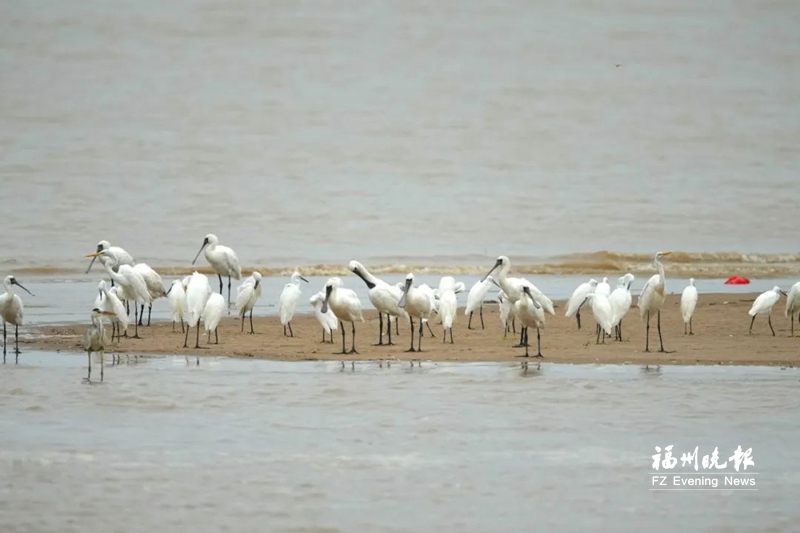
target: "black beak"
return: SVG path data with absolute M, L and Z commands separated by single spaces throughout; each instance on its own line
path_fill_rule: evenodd
M 332 288 L 331 286 L 326 286 L 326 292 L 325 297 L 321 310 L 322 313 L 327 313 L 328 309 L 328 299 L 329 299 Z
M 13 285 L 16 285 L 27 292 L 29 294 L 32 296 L 36 296 L 27 289 L 18 282 L 17 282 L 15 278 L 12 282 Z
M 204 240 L 200 249 L 192 262 L 192 265 L 194 265 L 198 258 L 200 254 L 207 245 L 208 243 L 207 239 L 204 239 Z
M 256 280 L 256 281 L 254 285 L 254 289 L 257 289 L 261 281 L 260 280 Z
M 307 279 L 302 276 L 299 276 L 299 278 L 303 281 L 307 283 L 309 283 Z
M 492 273 L 496 268 L 502 264 L 502 262 L 498 260 L 492 268 L 484 277 L 481 281 L 485 281 L 488 276 L 492 274 Z
M 403 294 L 401 298 L 398 302 L 398 307 L 401 308 L 405 308 L 406 304 L 407 295 L 412 283 L 412 279 L 407 279 L 405 283 Z

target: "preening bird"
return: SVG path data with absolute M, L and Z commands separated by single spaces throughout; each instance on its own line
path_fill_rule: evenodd
M 752 317 L 748 334 L 752 334 L 752 329 L 756 316 L 760 314 L 766 314 L 768 317 L 768 324 L 773 336 L 775 336 L 774 330 L 771 324 L 771 311 L 773 307 L 779 300 L 781 294 L 787 294 L 777 286 L 774 286 L 772 290 L 767 291 L 759 295 L 755 300 L 748 314 Z
M 116 318 L 115 313 L 102 310 L 96 307 L 92 309 L 91 318 L 91 323 L 87 328 L 84 335 L 84 347 L 87 352 L 88 362 L 88 371 L 87 382 L 91 377 L 91 356 L 92 352 L 99 353 L 101 365 L 101 382 L 104 378 L 104 352 L 106 344 L 104 334 L 103 317 Z
M 790 336 L 794 336 L 793 330 L 794 324 L 794 315 L 800 311 L 800 282 L 796 282 L 790 289 L 787 295 L 787 299 L 785 311 L 785 315 L 790 321 Z M 798 319 L 800 322 L 800 315 L 798 315 Z
M 402 290 L 395 285 L 391 285 L 373 275 L 365 266 L 354 260 L 349 263 L 348 268 L 363 280 L 368 289 L 368 297 L 378 313 L 379 319 L 379 340 L 377 345 L 383 345 L 383 318 L 386 314 L 386 332 L 388 336 L 388 341 L 387 345 L 393 345 L 391 327 L 392 317 L 396 317 L 406 319 L 408 316 L 405 310 L 401 309 L 397 304 L 402 296 Z
M 200 348 L 199 341 L 199 333 L 200 321 L 212 292 L 208 278 L 204 275 L 194 271 L 186 288 L 186 299 L 187 303 L 186 318 L 187 325 L 185 335 L 184 349 L 188 347 L 188 337 L 191 326 L 196 328 L 196 343 L 195 348 Z M 197 363 L 199 366 L 199 357 L 197 357 Z M 187 364 L 189 361 L 187 355 L 186 357 Z
M 611 288 L 607 277 L 604 277 L 602 281 L 598 283 L 595 289 L 595 294 L 597 294 L 608 297 L 611 293 Z
M 97 258 L 103 266 L 109 262 L 111 267 L 116 272 L 121 265 L 126 265 L 133 266 L 135 262 L 132 256 L 121 247 L 111 246 L 109 242 L 105 240 L 101 240 L 98 244 L 96 250 L 97 254 L 106 250 L 107 254 L 102 255 L 94 255 L 86 272 L 88 274 Z
M 519 318 L 523 328 L 524 343 L 525 349 L 525 357 L 529 357 L 527 337 L 527 329 L 530 327 L 535 327 L 537 331 L 537 358 L 543 357 L 541 351 L 541 341 L 540 330 L 545 326 L 545 316 L 543 307 L 534 298 L 530 287 L 524 285 L 522 297 L 516 301 L 514 305 L 514 313 Z
M 401 298 L 398 305 L 408 313 L 409 317 L 411 333 L 411 344 L 408 352 L 421 352 L 421 340 L 423 329 L 423 320 L 429 319 L 433 311 L 432 294 L 432 290 L 426 285 L 431 294 L 420 287 L 413 287 L 414 275 L 409 273 L 406 278 Z M 414 346 L 414 318 L 419 318 L 418 346 L 415 350 Z
M 333 344 L 333 331 L 338 328 L 338 320 L 329 307 L 326 312 L 323 314 L 322 309 L 325 298 L 325 292 L 319 292 L 310 298 L 309 302 L 314 309 L 316 318 L 322 328 L 323 334 L 322 343 L 326 342 L 325 334 L 328 333 L 330 336 L 330 343 Z
M 123 289 L 127 298 L 134 300 L 134 317 L 135 333 L 133 338 L 140 338 L 138 334 L 138 305 L 150 304 L 153 301 L 144 278 L 131 265 L 120 265 L 115 272 L 110 263 L 101 261 L 109 277 Z M 109 250 L 105 250 L 87 255 L 87 257 L 105 257 L 109 255 Z
M 494 280 L 491 276 L 487 276 L 485 279 L 476 281 L 470 289 L 467 298 L 466 308 L 464 314 L 469 316 L 468 329 L 471 329 L 471 322 L 473 315 L 476 310 L 479 310 L 479 312 L 481 323 L 481 328 L 485 329 L 482 310 L 484 301 L 491 287 Z
M 622 321 L 632 305 L 632 297 L 630 288 L 635 278 L 633 274 L 628 273 L 619 278 L 618 285 L 612 292 L 608 299 L 613 311 L 613 318 L 612 322 L 616 332 L 616 339 L 622 342 Z
M 124 305 L 117 295 L 116 287 L 109 288 L 105 280 L 101 280 L 98 285 L 98 291 L 99 295 L 95 302 L 95 307 L 107 313 L 113 313 L 114 319 L 109 319 L 112 325 L 112 333 L 111 340 L 113 343 L 115 332 L 119 342 L 123 331 L 127 337 L 128 315 Z
M 203 322 L 207 337 L 207 342 L 210 343 L 210 338 L 212 331 L 215 336 L 215 344 L 219 344 L 218 333 L 218 327 L 226 307 L 225 298 L 220 294 L 216 293 L 212 293 L 209 297 L 202 315 Z
M 500 304 L 499 314 L 501 323 L 503 326 L 504 334 L 503 339 L 507 337 L 508 332 L 513 330 L 513 333 L 516 333 L 515 326 L 514 303 L 513 305 L 503 291 L 501 290 L 498 294 L 497 298 Z
M 438 312 L 442 322 L 443 330 L 443 343 L 445 342 L 448 330 L 450 334 L 450 343 L 453 344 L 453 327 L 457 312 L 458 303 L 455 291 L 455 284 L 451 286 L 447 286 L 444 290 L 439 292 Z
M 612 306 L 607 296 L 603 294 L 593 293 L 588 296 L 594 318 L 598 326 L 596 344 L 599 344 L 601 336 L 605 344 L 605 334 L 610 336 L 613 328 L 613 320 L 614 314 Z
M 262 283 L 262 275 L 256 271 L 249 277 L 245 279 L 243 283 L 239 286 L 236 303 L 237 314 L 241 320 L 241 331 L 243 334 L 244 328 L 245 315 L 250 312 L 250 333 L 254 334 L 253 322 L 252 317 L 254 308 L 262 293 L 263 284 Z
M 692 319 L 698 300 L 698 292 L 696 287 L 694 278 L 690 278 L 688 286 L 684 288 L 681 296 L 681 300 L 680 304 L 681 308 L 681 312 L 684 324 L 684 334 L 687 334 L 687 325 L 688 327 L 688 334 L 693 336 L 692 325 Z
M 151 301 L 148 305 L 148 317 L 147 326 L 150 326 L 150 320 L 152 308 L 152 302 L 158 298 L 166 296 L 166 292 L 163 285 L 161 276 L 145 263 L 136 263 L 133 267 L 136 272 L 144 279 L 147 289 L 150 294 Z M 142 304 L 139 316 L 139 325 L 143 325 L 143 318 L 144 304 Z
M 5 278 L 3 283 L 7 292 L 0 296 L 0 315 L 3 321 L 3 355 L 5 364 L 7 351 L 6 346 L 7 333 L 6 324 L 10 324 L 14 325 L 15 331 L 15 362 L 18 363 L 18 357 L 20 353 L 18 342 L 18 327 L 23 324 L 24 318 L 24 305 L 22 300 L 19 295 L 15 294 L 14 286 L 20 287 L 33 297 L 31 292 L 19 283 L 13 275 L 10 275 Z
M 293 333 L 291 323 L 297 304 L 302 294 L 300 287 L 300 281 L 308 283 L 308 280 L 301 275 L 296 269 L 291 277 L 290 283 L 286 284 L 280 296 L 278 309 L 281 323 L 283 327 L 284 336 L 287 336 L 287 325 L 289 332 L 289 336 L 293 337 Z
M 181 280 L 174 280 L 167 292 L 167 297 L 170 304 L 172 320 L 172 328 L 175 333 L 175 323 L 180 322 L 181 328 L 181 332 L 184 333 L 184 317 L 186 313 L 186 287 Z
M 579 331 L 581 329 L 580 310 L 587 301 L 588 295 L 596 290 L 598 283 L 596 279 L 590 279 L 589 281 L 581 284 L 574 290 L 567 303 L 567 309 L 564 316 L 568 318 L 574 316 L 575 316 L 577 321 L 578 329 Z
M 649 352 L 649 340 L 650 318 L 652 314 L 657 314 L 657 326 L 659 335 L 660 347 L 660 352 L 665 352 L 660 324 L 660 311 L 665 301 L 665 275 L 663 266 L 660 261 L 661 258 L 667 256 L 672 252 L 656 252 L 653 264 L 658 271 L 658 273 L 652 276 L 644 286 L 638 300 L 638 305 L 642 319 L 646 321 L 646 345 L 645 352 Z
M 340 326 L 342 333 L 342 354 L 352 353 L 358 353 L 355 346 L 355 321 L 364 322 L 362 313 L 360 300 L 354 291 L 344 288 L 342 280 L 336 276 L 328 280 L 325 287 L 325 299 L 322 306 L 321 311 L 324 315 L 330 309 L 340 322 Z M 351 322 L 352 326 L 352 342 L 350 351 L 346 351 L 345 339 L 344 322 Z
M 228 306 L 231 302 L 231 278 L 240 280 L 242 276 L 240 264 L 237 255 L 231 248 L 220 245 L 217 236 L 213 234 L 207 234 L 204 239 L 200 249 L 191 264 L 194 265 L 201 252 L 204 252 L 204 256 L 218 276 L 221 295 L 223 290 L 223 276 L 228 276 Z

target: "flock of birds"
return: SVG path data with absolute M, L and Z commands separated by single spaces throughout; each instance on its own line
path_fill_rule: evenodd
M 189 346 L 190 328 L 195 327 L 195 348 L 200 348 L 200 321 L 210 342 L 212 333 L 218 344 L 218 326 L 225 311 L 231 307 L 231 279 L 242 280 L 242 271 L 237 255 L 231 248 L 221 245 L 214 234 L 205 237 L 192 265 L 203 254 L 219 278 L 219 294 L 213 291 L 208 276 L 196 272 L 180 280 L 174 280 L 166 290 L 160 275 L 144 263 L 136 263 L 130 253 L 105 241 L 99 241 L 86 273 L 98 259 L 112 282 L 100 281 L 90 324 L 85 333 L 84 344 L 89 360 L 88 373 L 91 378 L 91 353 L 100 354 L 102 381 L 104 372 L 104 351 L 107 345 L 105 330 L 107 321 L 111 324 L 111 342 L 128 336 L 131 304 L 133 308 L 134 338 L 139 338 L 138 327 L 144 325 L 144 311 L 148 309 L 148 327 L 154 299 L 166 297 L 171 305 L 173 331 L 180 322 L 185 348 Z M 442 322 L 444 342 L 453 343 L 453 328 L 458 307 L 456 294 L 466 290 L 465 285 L 450 276 L 444 276 L 436 290 L 426 284 L 416 285 L 414 275 L 409 273 L 403 283 L 391 284 L 378 278 L 359 262 L 351 261 L 347 267 L 366 284 L 370 302 L 379 314 L 379 345 L 384 345 L 384 334 L 392 345 L 392 328 L 399 334 L 399 321 L 409 321 L 411 333 L 409 352 L 421 352 L 424 329 L 433 315 L 437 313 Z M 541 357 L 541 331 L 545 326 L 546 314 L 556 315 L 553 302 L 526 278 L 510 277 L 511 263 L 508 257 L 500 256 L 487 274 L 470 288 L 464 313 L 469 317 L 468 328 L 472 329 L 472 317 L 477 311 L 483 329 L 483 303 L 492 286 L 499 287 L 500 317 L 506 335 L 521 323 L 519 347 L 525 347 L 525 357 L 529 357 L 528 329 L 535 328 L 537 335 L 537 357 Z M 565 317 L 576 317 L 577 327 L 581 329 L 581 309 L 590 306 L 596 326 L 597 343 L 605 343 L 606 336 L 622 341 L 622 321 L 632 306 L 631 286 L 635 277 L 629 273 L 621 277 L 613 292 L 607 278 L 599 282 L 593 279 L 576 287 L 567 303 Z M 333 331 L 340 329 L 342 337 L 342 354 L 357 354 L 355 342 L 356 322 L 363 322 L 361 302 L 354 290 L 345 288 L 342 279 L 333 276 L 309 301 L 322 328 L 322 341 L 333 343 Z M 652 263 L 657 272 L 646 282 L 636 302 L 646 326 L 645 352 L 650 352 L 650 318 L 655 318 L 661 352 L 665 352 L 661 327 L 661 310 L 665 301 L 665 273 L 661 259 L 670 252 L 657 252 Z M 16 286 L 34 296 L 11 275 L 4 279 L 6 293 L 0 296 L 0 315 L 3 320 L 3 353 L 6 360 L 7 323 L 14 326 L 16 361 L 19 355 L 18 328 L 23 322 L 23 300 L 14 290 Z M 751 333 L 756 316 L 765 314 L 773 335 L 770 313 L 782 294 L 787 296 L 786 315 L 790 319 L 792 336 L 794 315 L 800 311 L 800 285 L 798 281 L 787 293 L 776 287 L 759 295 L 749 311 Z M 254 272 L 239 285 L 234 305 L 243 331 L 249 313 L 249 333 L 254 333 L 253 310 L 262 293 L 262 275 Z M 295 271 L 281 293 L 278 312 L 286 336 L 294 336 L 291 322 L 301 295 L 301 283 L 309 281 Z M 685 334 L 692 335 L 692 319 L 699 297 L 692 278 L 681 294 L 681 310 Z M 351 323 L 351 343 L 348 351 L 344 323 Z M 223 297 L 224 277 L 228 277 L 228 301 Z

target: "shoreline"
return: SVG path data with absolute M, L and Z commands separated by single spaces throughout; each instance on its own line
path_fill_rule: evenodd
M 509 334 L 504 340 L 497 304 L 484 304 L 485 331 L 480 329 L 480 317 L 476 314 L 473 318 L 473 329 L 468 331 L 463 306 L 459 310 L 454 330 L 455 344 L 442 343 L 442 329 L 435 316 L 430 322 L 436 337 L 432 339 L 426 327 L 422 342 L 423 353 L 406 353 L 409 343 L 408 323 L 400 323 L 400 337 L 393 336 L 394 346 L 372 346 L 378 339 L 378 316 L 374 310 L 364 311 L 365 323 L 356 323 L 356 347 L 360 353 L 341 355 L 341 332 L 334 332 L 334 343 L 321 344 L 321 329 L 313 315 L 296 315 L 292 322 L 295 338 L 284 337 L 278 317 L 254 317 L 255 335 L 249 334 L 249 321 L 245 326 L 245 334 L 240 333 L 240 322 L 236 316 L 224 317 L 219 328 L 220 345 L 208 344 L 201 329 L 200 348 L 183 348 L 183 337 L 177 324 L 177 332 L 173 334 L 171 322 L 153 322 L 152 327 L 140 327 L 140 339 L 123 338 L 121 343 L 110 344 L 105 352 L 119 354 L 213 356 L 266 359 L 280 361 L 404 361 L 417 360 L 437 362 L 549 362 L 571 364 L 742 365 L 773 366 L 794 366 L 800 363 L 800 325 L 795 323 L 796 337 L 789 337 L 789 322 L 783 315 L 785 300 L 781 299 L 773 310 L 772 322 L 776 335 L 772 338 L 765 315 L 757 317 L 752 336 L 747 334 L 750 318 L 747 313 L 756 294 L 701 294 L 693 321 L 694 336 L 684 335 L 679 308 L 680 296 L 668 296 L 662 314 L 662 329 L 665 347 L 670 353 L 659 353 L 655 316 L 651 321 L 650 353 L 644 352 L 645 326 L 634 306 L 623 321 L 623 343 L 606 338 L 605 344 L 595 345 L 595 325 L 590 309 L 585 307 L 581 315 L 583 328 L 578 332 L 575 318 L 564 318 L 564 301 L 555 302 L 556 316 L 547 315 L 547 325 L 542 331 L 542 359 L 518 357 L 525 351 L 511 346 L 518 341 L 518 335 Z M 35 327 L 32 332 L 37 338 L 21 341 L 23 352 L 27 349 L 82 352 L 82 338 L 86 323 Z M 531 332 L 532 355 L 536 353 L 535 332 Z M 347 348 L 350 349 L 350 325 L 346 324 Z M 193 347 L 195 334 L 192 330 L 189 344 Z

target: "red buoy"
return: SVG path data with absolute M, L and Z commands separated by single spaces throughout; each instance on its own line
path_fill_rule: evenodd
M 725 281 L 725 284 L 729 284 L 740 285 L 748 284 L 750 283 L 749 279 L 742 277 L 736 276 L 732 276 Z

